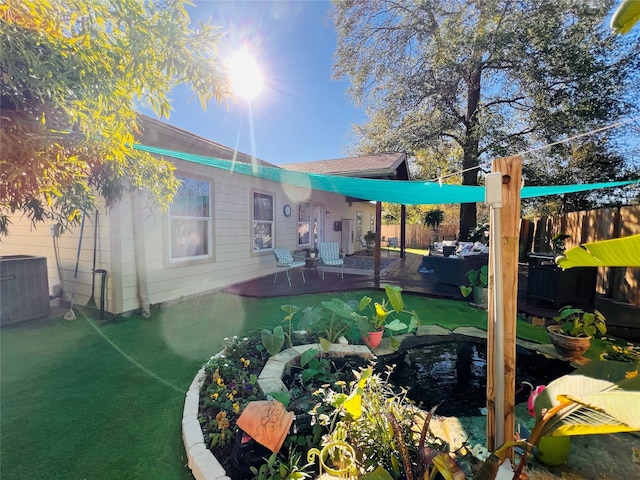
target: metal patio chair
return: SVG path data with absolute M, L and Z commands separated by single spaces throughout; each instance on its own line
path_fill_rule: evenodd
M 340 274 L 342 278 L 344 278 L 343 274 L 344 260 L 340 255 L 339 247 L 337 242 L 320 242 L 318 245 L 320 262 L 322 267 L 322 277 L 324 280 L 326 266 L 336 267 L 340 266 Z
M 305 266 L 305 259 L 303 256 L 293 255 L 291 253 L 287 248 L 274 248 L 273 251 L 277 267 L 274 279 L 275 284 L 277 281 L 278 270 L 282 268 L 286 269 L 286 273 L 289 285 L 292 286 L 291 279 L 291 270 L 299 267 L 302 275 L 303 283 L 306 283 L 303 267 Z

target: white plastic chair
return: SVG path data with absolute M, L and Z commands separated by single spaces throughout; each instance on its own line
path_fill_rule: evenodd
M 291 279 L 291 270 L 299 267 L 302 275 L 303 283 L 306 283 L 303 267 L 305 266 L 305 257 L 296 255 L 292 255 L 290 251 L 286 248 L 274 248 L 273 251 L 276 262 L 276 267 L 277 267 L 274 279 L 274 285 L 277 281 L 278 270 L 282 268 L 286 269 L 286 273 L 289 285 L 292 286 Z
M 322 270 L 322 277 L 324 280 L 325 274 L 325 266 L 339 266 L 341 277 L 344 278 L 343 274 L 344 260 L 340 255 L 338 243 L 336 242 L 320 242 L 318 245 L 320 262 L 323 267 Z

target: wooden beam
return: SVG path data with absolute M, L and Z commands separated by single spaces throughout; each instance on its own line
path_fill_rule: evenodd
M 381 265 L 381 229 L 382 207 L 382 203 L 378 201 L 376 204 L 376 217 L 375 221 L 376 229 L 376 233 L 374 255 L 374 285 L 377 289 L 380 287 Z
M 406 240 L 406 205 L 402 204 L 401 207 L 401 215 L 400 238 L 400 258 L 405 258 Z
M 500 221 L 502 228 L 502 238 L 489 240 L 501 242 L 501 258 L 497 259 L 502 266 L 502 281 L 497 283 L 503 294 L 503 338 L 504 358 L 495 358 L 496 341 L 494 320 L 496 311 L 494 290 L 490 289 L 488 320 L 487 368 L 487 445 L 490 452 L 499 447 L 496 443 L 496 433 L 495 402 L 502 401 L 504 410 L 503 439 L 508 442 L 514 439 L 515 425 L 515 384 L 516 362 L 516 329 L 518 278 L 518 249 L 520 218 L 520 197 L 522 173 L 521 156 L 495 159 L 492 165 L 492 172 L 499 172 L 503 174 L 502 187 L 502 207 L 496 214 L 500 216 Z M 504 362 L 504 379 L 495 378 L 493 374 L 495 362 Z M 504 397 L 500 399 L 495 398 L 496 386 L 497 382 L 503 382 Z M 490 268 L 489 274 L 490 286 L 494 285 L 493 257 L 490 252 L 489 264 Z

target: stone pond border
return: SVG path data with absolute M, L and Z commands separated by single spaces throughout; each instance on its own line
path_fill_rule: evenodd
M 200 390 L 205 380 L 205 367 L 203 366 L 195 376 L 185 396 L 182 423 L 182 437 L 188 459 L 188 465 L 195 480 L 231 480 L 222 466 L 205 444 L 202 430 L 198 418 Z M 419 327 L 415 334 L 400 335 L 395 338 L 402 344 L 399 349 L 392 348 L 389 339 L 385 338 L 378 349 L 373 352 L 365 345 L 352 345 L 332 344 L 327 355 L 336 358 L 348 356 L 357 356 L 367 359 L 388 355 L 426 344 L 469 339 L 487 340 L 487 332 L 474 327 L 460 327 L 451 331 L 436 325 L 424 325 Z M 319 344 L 308 344 L 289 348 L 268 359 L 258 379 L 259 386 L 263 392 L 285 391 L 286 387 L 282 380 L 289 366 L 297 362 L 303 352 L 312 348 L 321 349 Z M 567 360 L 558 355 L 552 345 L 542 345 L 518 339 L 516 345 L 563 360 Z M 581 358 L 572 365 L 587 363 L 587 359 Z M 222 355 L 221 351 L 216 356 Z

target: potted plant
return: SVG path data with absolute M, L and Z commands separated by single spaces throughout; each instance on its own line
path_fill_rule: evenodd
M 376 236 L 375 232 L 369 231 L 368 231 L 363 237 L 366 244 L 367 252 L 369 255 L 373 254 L 375 243 Z
M 440 225 L 444 219 L 444 212 L 440 209 L 429 209 L 425 214 L 423 222 L 425 226 L 432 228 L 434 232 L 433 239 L 431 243 L 435 243 L 438 239 L 438 233 Z
M 460 286 L 460 290 L 463 296 L 466 297 L 473 292 L 473 302 L 474 304 L 484 308 L 488 308 L 488 266 L 484 265 L 480 270 L 474 269 L 467 271 L 466 275 L 469 283 L 465 286 Z
M 322 302 L 323 307 L 337 315 L 350 321 L 359 330 L 364 342 L 371 348 L 378 348 L 385 330 L 392 332 L 413 331 L 419 324 L 419 318 L 415 312 L 405 310 L 401 293 L 402 287 L 385 285 L 386 298 L 379 303 L 372 300 L 370 296 L 365 296 L 358 302 L 353 301 L 347 302 L 337 298 L 326 302 Z
M 597 310 L 590 312 L 586 312 L 580 308 L 576 308 L 569 305 L 563 307 L 559 310 L 560 314 L 553 319 L 558 323 L 547 327 L 551 342 L 558 352 L 565 357 L 574 358 L 578 357 L 588 350 L 590 346 L 590 340 L 597 333 L 602 334 L 606 333 L 606 319 L 602 313 Z
M 364 239 L 368 246 L 369 245 L 374 245 L 376 236 L 375 232 L 369 231 L 364 235 Z
M 564 242 L 571 237 L 563 232 L 560 232 L 554 236 L 551 240 L 552 247 L 554 252 L 558 254 L 563 254 L 566 249 Z

